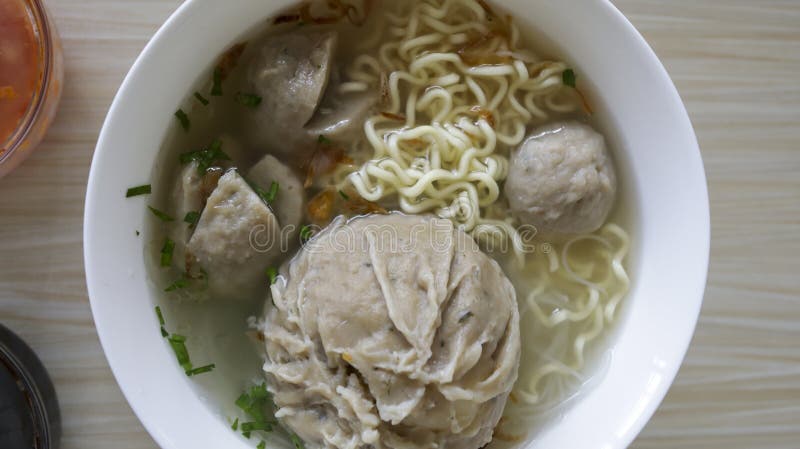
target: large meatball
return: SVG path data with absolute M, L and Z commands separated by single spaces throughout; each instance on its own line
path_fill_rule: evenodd
M 509 173 L 505 185 L 505 192 L 512 212 L 522 223 L 536 226 L 539 231 L 549 234 L 564 235 L 587 233 L 597 230 L 604 222 L 613 205 L 616 189 L 616 179 L 612 162 L 603 137 L 588 125 L 576 122 L 562 122 L 536 129 L 512 155 Z
M 335 221 L 302 249 L 272 288 L 272 298 L 262 328 L 265 335 L 267 383 L 278 409 L 276 416 L 312 448 L 439 448 L 476 449 L 489 442 L 517 376 L 520 352 L 519 319 L 513 287 L 496 262 L 480 251 L 470 237 L 453 227 L 451 221 L 428 217 L 393 214 Z

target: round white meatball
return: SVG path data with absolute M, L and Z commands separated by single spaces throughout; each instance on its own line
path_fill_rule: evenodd
M 314 238 L 295 257 L 272 288 L 273 305 L 269 305 L 262 328 L 265 339 L 267 384 L 277 407 L 276 417 L 306 442 L 307 448 L 478 449 L 490 441 L 517 376 L 520 353 L 519 318 L 514 289 L 496 262 L 480 251 L 473 240 L 449 221 L 431 217 L 394 214 L 362 217 L 346 222 L 340 218 Z
M 524 224 L 534 225 L 540 232 L 552 235 L 568 235 L 592 232 L 602 226 L 612 208 L 616 191 L 616 179 L 612 161 L 608 153 L 604 138 L 588 125 L 577 122 L 562 122 L 545 126 L 534 131 L 512 154 L 509 172 L 505 185 L 505 191 L 512 213 Z

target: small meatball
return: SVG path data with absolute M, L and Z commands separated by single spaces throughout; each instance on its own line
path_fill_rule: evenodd
M 603 136 L 595 131 L 588 125 L 576 122 L 562 122 L 539 128 L 515 150 L 511 157 L 509 173 L 505 185 L 505 191 L 512 213 L 524 224 L 534 225 L 541 232 L 552 235 L 570 235 L 594 232 L 604 223 L 613 205 L 616 189 L 616 179 L 612 161 L 608 153 Z
M 208 279 L 209 293 L 212 298 L 223 299 L 251 299 L 267 282 L 266 270 L 281 254 L 278 222 L 270 209 L 235 170 L 229 170 L 220 178 L 216 188 L 209 197 L 196 229 L 187 246 L 187 268 L 192 275 L 204 271 Z
M 333 57 L 337 41 L 337 35 L 331 32 L 313 33 L 305 31 L 271 36 L 257 48 L 254 56 L 249 64 L 245 84 L 246 91 L 260 96 L 263 100 L 259 106 L 246 112 L 246 126 L 253 145 L 284 155 L 313 151 L 312 141 L 302 128 L 312 117 L 324 94 L 329 80 Z
M 477 449 L 489 443 L 517 377 L 520 357 L 519 315 L 513 286 L 496 262 L 482 252 L 472 238 L 448 221 L 428 216 L 394 214 L 361 216 L 348 222 L 339 218 L 308 242 L 282 271 L 282 277 L 271 288 L 273 303 L 268 303 L 262 328 L 265 339 L 267 384 L 277 407 L 277 414 L 288 429 L 299 435 L 310 449 L 346 449 L 371 447 L 386 449 L 437 448 Z
M 320 135 L 324 135 L 329 138 L 342 140 L 350 138 L 361 131 L 365 122 L 378 99 L 377 94 L 368 92 L 356 93 L 339 96 L 334 96 L 330 100 L 326 100 L 305 128 L 310 135 L 315 138 Z
M 276 182 L 279 186 L 276 198 L 270 206 L 277 217 L 280 225 L 283 229 L 289 229 L 295 231 L 299 229 L 302 220 L 305 201 L 304 189 L 300 180 L 291 170 L 272 155 L 266 155 L 250 169 L 246 178 L 265 191 L 269 191 L 272 182 Z

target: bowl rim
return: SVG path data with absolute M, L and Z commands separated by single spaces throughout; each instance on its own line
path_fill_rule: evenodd
M 98 265 L 100 242 L 107 238 L 97 218 L 102 216 L 100 192 L 110 182 L 102 171 L 109 158 L 113 156 L 115 121 L 126 107 L 131 93 L 131 88 L 151 61 L 154 50 L 165 45 L 177 29 L 183 27 L 196 16 L 201 8 L 210 8 L 212 0 L 188 0 L 178 7 L 153 36 L 137 58 L 121 85 L 110 107 L 99 136 L 89 175 L 84 214 L 84 259 L 88 293 L 98 336 L 113 374 L 131 408 L 150 434 L 162 448 L 176 449 L 185 446 L 189 440 L 201 447 L 212 447 L 216 444 L 227 444 L 231 447 L 248 447 L 228 429 L 228 436 L 204 435 L 200 438 L 190 435 L 197 430 L 175 420 L 169 423 L 157 420 L 150 412 L 146 402 L 153 399 L 124 370 L 131 365 L 118 350 L 125 335 L 120 335 L 106 318 L 109 309 L 100 293 L 109 291 Z M 691 143 L 684 151 L 693 163 L 692 184 L 696 191 L 694 218 L 698 220 L 693 229 L 698 233 L 694 238 L 694 266 L 703 268 L 693 280 L 694 297 L 685 306 L 681 331 L 672 343 L 674 359 L 661 361 L 664 365 L 661 379 L 653 387 L 633 418 L 607 447 L 625 447 L 633 441 L 660 404 L 672 383 L 686 354 L 698 320 L 707 278 L 710 243 L 710 221 L 707 185 L 702 159 L 694 130 L 677 90 L 663 65 L 641 35 L 616 7 L 607 0 L 584 0 L 587 4 L 610 16 L 612 21 L 608 26 L 618 26 L 645 56 L 665 89 L 664 93 L 680 111 L 675 118 Z M 197 416 L 200 420 L 194 426 L 213 425 L 213 414 L 209 412 Z M 263 7 L 268 11 L 277 11 L 280 6 L 292 3 L 286 0 L 276 0 Z M 187 381 L 180 385 L 182 395 L 193 392 Z M 168 424 L 178 425 L 171 431 Z M 235 445 L 239 439 L 241 446 Z M 628 299 L 634 294 L 629 292 Z

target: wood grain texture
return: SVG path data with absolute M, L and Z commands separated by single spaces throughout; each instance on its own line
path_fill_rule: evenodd
M 695 125 L 706 166 L 712 205 L 712 252 L 709 282 L 699 327 L 682 370 L 662 406 L 632 447 L 645 449 L 706 448 L 800 448 L 800 246 L 800 22 L 800 2 L 771 0 L 620 0 L 614 3 L 629 17 L 661 57 L 681 93 Z M 27 340 L 40 355 L 56 383 L 64 419 L 64 449 L 152 449 L 156 447 L 129 408 L 114 381 L 100 347 L 92 321 L 84 282 L 81 240 L 83 201 L 91 156 L 104 115 L 125 73 L 152 33 L 181 2 L 176 0 L 52 0 L 48 1 L 64 41 L 67 79 L 60 113 L 45 142 L 25 164 L 0 182 L 0 320 Z

